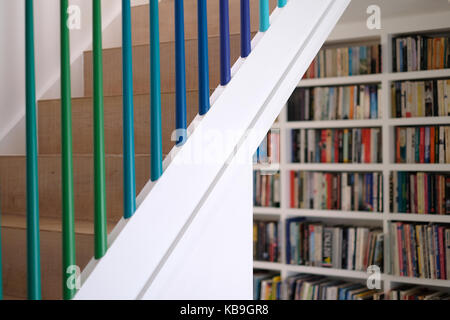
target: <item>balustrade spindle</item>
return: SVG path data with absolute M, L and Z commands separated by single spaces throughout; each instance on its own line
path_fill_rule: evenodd
M 207 7 L 207 0 L 198 0 L 197 6 L 198 12 L 198 53 L 199 75 L 199 114 L 202 115 L 206 114 L 210 108 L 210 99 L 209 76 L 209 64 L 208 41 Z
M 269 14 L 269 0 L 261 0 L 259 1 L 260 5 L 260 26 L 259 28 L 261 32 L 263 32 L 267 31 L 270 25 Z
M 62 230 L 63 250 L 62 254 L 63 278 L 63 298 L 69 300 L 73 298 L 76 292 L 75 286 L 68 286 L 67 282 L 71 276 L 70 267 L 76 266 L 76 258 L 74 214 L 74 191 L 73 168 L 72 141 L 71 93 L 70 58 L 70 50 L 69 29 L 67 24 L 69 16 L 68 13 L 68 0 L 60 0 L 60 16 L 61 70 L 61 129 L 62 189 Z
M 159 23 L 158 0 L 150 0 L 150 70 L 151 77 L 150 81 L 151 117 L 151 180 L 154 181 L 158 180 L 162 174 L 162 140 L 161 117 L 161 90 L 160 67 L 160 50 Z
M 175 48 L 176 70 L 176 130 L 177 134 L 176 139 L 176 144 L 180 146 L 186 142 L 187 135 L 186 131 L 187 127 L 186 110 L 186 77 L 185 54 L 185 44 L 184 21 L 184 7 L 183 0 L 175 0 Z
M 132 62 L 132 46 L 131 23 L 131 13 L 130 0 L 122 0 L 122 43 L 123 75 L 123 161 L 124 207 L 124 218 L 127 219 L 133 215 L 136 209 L 136 195 L 135 172 L 135 154 L 134 131 L 134 116 L 133 85 Z
M 35 73 L 34 42 L 34 19 L 33 0 L 26 0 L 25 5 L 25 20 L 26 80 L 26 137 L 27 199 L 27 275 L 28 297 L 31 300 L 41 300 L 41 280 L 40 245 L 39 222 L 39 202 L 38 179 L 37 132 Z
M 101 8 L 101 0 L 93 0 L 93 62 L 94 90 L 93 94 L 94 106 L 94 116 L 93 120 L 94 124 L 94 190 L 95 199 L 94 224 L 95 248 L 95 258 L 99 259 L 103 257 L 107 250 L 106 199 L 105 174 L 104 118 L 103 76 L 102 55 L 102 31 Z
M 249 0 L 241 0 L 241 57 L 245 58 L 246 57 L 250 54 L 251 50 L 251 38 L 250 15 L 250 7 Z
M 229 19 L 229 0 L 220 0 L 220 41 L 221 73 L 221 85 L 224 86 L 228 84 L 231 79 L 230 52 L 230 42 Z
M 287 0 L 278 0 L 278 7 L 282 8 L 283 7 L 287 4 Z

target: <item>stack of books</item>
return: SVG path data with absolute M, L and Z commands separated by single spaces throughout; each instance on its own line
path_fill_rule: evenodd
M 391 174 L 390 180 L 391 195 L 390 202 L 391 212 L 421 214 L 433 214 L 446 215 L 450 214 L 450 173 L 400 172 L 395 172 Z
M 256 164 L 276 164 L 280 163 L 280 129 L 271 129 L 265 137 L 263 141 L 259 147 L 253 157 L 253 162 Z
M 279 262 L 279 238 L 278 221 L 253 221 L 253 260 L 258 261 Z
M 450 229 L 448 226 L 433 224 L 417 224 L 397 222 L 392 222 L 390 226 L 392 273 L 398 276 L 416 277 L 432 279 L 447 279 L 450 272 Z
M 392 118 L 426 117 L 449 116 L 450 114 L 450 79 L 444 80 L 409 81 L 399 82 L 395 82 L 392 87 L 392 91 L 391 95 L 392 99 Z
M 292 171 L 290 173 L 290 208 L 296 208 L 307 209 L 330 210 L 357 211 L 383 212 L 383 174 L 378 172 L 370 173 L 352 173 Z
M 362 227 L 346 226 L 328 226 L 322 223 L 307 222 L 304 218 L 291 218 L 286 221 L 286 260 L 288 264 L 312 266 L 361 271 L 366 271 L 369 265 L 378 265 L 382 270 L 383 260 L 383 246 L 384 236 L 382 230 Z
M 279 172 L 273 173 L 257 170 L 255 170 L 253 174 L 253 194 L 254 206 L 261 207 L 280 207 L 280 176 Z
M 438 291 L 427 288 L 425 288 L 414 286 L 405 286 L 400 288 L 394 289 L 390 291 L 384 296 L 384 300 L 450 300 L 450 293 L 446 292 Z
M 354 128 L 352 129 L 296 129 L 292 130 L 291 137 L 292 150 L 291 159 L 292 163 L 380 163 L 382 160 L 382 140 L 380 128 Z
M 263 271 L 255 271 L 253 277 L 253 300 L 282 300 L 282 284 L 280 275 L 273 272 Z
M 359 75 L 373 74 L 382 72 L 382 62 L 381 45 L 377 44 L 375 45 L 322 49 L 313 61 L 306 73 L 304 78 L 308 79 L 312 78 L 341 77 Z
M 332 279 L 320 276 L 305 274 L 298 274 L 290 277 L 286 279 L 287 295 L 287 300 L 373 300 L 377 291 L 369 289 L 364 284 Z
M 398 37 L 393 39 L 393 62 L 394 72 L 420 71 L 425 70 L 450 68 L 450 56 L 449 37 L 431 37 L 419 35 L 411 35 L 413 36 Z
M 396 127 L 396 163 L 439 163 L 441 164 L 450 163 L 450 126 L 419 126 L 415 127 Z
M 327 120 L 367 119 L 379 119 L 379 100 L 381 86 L 377 84 L 373 85 L 362 85 L 329 87 L 297 88 L 291 97 L 288 102 L 288 121 Z

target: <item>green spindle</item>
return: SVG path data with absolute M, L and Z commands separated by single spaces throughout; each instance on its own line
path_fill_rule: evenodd
M 37 141 L 37 131 L 35 73 L 34 42 L 34 33 L 33 0 L 26 0 L 25 5 L 25 21 L 26 73 L 26 136 L 27 198 L 27 272 L 28 298 L 31 300 L 41 300 L 41 277 L 40 254 L 39 212 L 38 170 Z
M 69 31 L 67 23 L 68 19 L 68 0 L 60 0 L 60 13 L 61 69 L 61 143 L 62 165 L 62 228 L 63 250 L 62 254 L 63 278 L 63 299 L 68 300 L 73 298 L 76 292 L 75 286 L 68 283 L 71 273 L 68 273 L 70 267 L 76 265 L 76 259 L 74 215 L 74 193 L 73 168 L 72 145 L 72 128 L 71 105 L 71 89 L 70 66 L 70 48 Z
M 103 257 L 107 250 L 107 235 L 106 212 L 106 198 L 105 175 L 104 119 L 103 77 L 102 58 L 102 31 L 101 8 L 101 0 L 93 0 L 93 66 L 94 88 L 93 96 L 94 104 L 94 190 L 95 201 L 94 222 L 95 244 L 95 258 L 99 259 Z

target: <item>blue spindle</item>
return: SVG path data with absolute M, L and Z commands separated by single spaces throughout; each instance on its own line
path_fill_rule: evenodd
M 287 4 L 287 0 L 278 0 L 278 7 L 282 8 L 283 7 Z
M 260 31 L 263 32 L 267 31 L 270 25 L 269 16 L 269 0 L 260 0 Z
M 231 79 L 230 53 L 230 42 L 229 19 L 229 0 L 220 0 L 220 44 L 221 53 L 220 51 L 221 61 L 221 85 L 226 86 Z
M 245 58 L 246 57 L 250 54 L 251 50 L 251 39 L 250 16 L 250 7 L 249 0 L 241 0 L 241 57 Z
M 176 144 L 180 146 L 186 142 L 187 135 L 186 132 L 187 125 L 186 112 L 186 78 L 185 55 L 185 45 L 184 22 L 184 9 L 183 0 L 175 0 L 175 42 L 176 74 Z
M 122 0 L 122 23 L 123 77 L 123 147 L 124 203 L 124 219 L 130 218 L 134 213 L 136 209 L 135 164 L 134 125 L 133 98 L 132 58 L 131 22 L 131 15 L 130 0 Z
M 202 115 L 206 114 L 210 108 L 210 99 L 209 76 L 208 39 L 207 11 L 207 0 L 198 0 L 198 54 L 199 76 L 199 114 Z

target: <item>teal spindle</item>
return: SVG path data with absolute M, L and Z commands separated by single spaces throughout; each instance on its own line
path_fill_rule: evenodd
M 261 0 L 259 1 L 260 5 L 260 26 L 259 28 L 261 32 L 263 32 L 267 31 L 270 25 L 269 16 L 269 0 Z
M 28 294 L 29 300 L 41 300 L 41 277 L 40 254 L 39 215 L 38 167 L 37 148 L 37 133 L 35 74 L 34 41 L 34 33 L 33 0 L 26 0 L 25 5 L 25 19 L 26 75 L 26 140 L 27 202 L 27 272 Z
M 71 106 L 71 89 L 70 66 L 70 49 L 69 30 L 67 25 L 68 17 L 68 0 L 60 0 L 60 7 L 61 66 L 61 131 L 62 187 L 62 238 L 63 242 L 62 263 L 63 268 L 62 272 L 63 276 L 63 299 L 68 300 L 73 298 L 76 292 L 74 283 L 68 283 L 73 275 L 72 268 L 76 265 L 74 207 L 74 188 L 72 146 L 72 129 Z
M 287 3 L 287 0 L 278 0 L 278 7 L 280 8 L 284 7 Z
M 151 180 L 154 181 L 158 180 L 162 174 L 162 140 L 161 117 L 161 91 L 160 68 L 160 51 L 159 28 L 159 23 L 158 0 L 150 0 L 150 70 L 150 95 L 151 103 L 150 102 L 151 113 Z
M 136 209 L 136 197 L 135 174 L 135 150 L 134 137 L 133 86 L 132 63 L 131 16 L 130 0 L 122 0 L 122 36 L 123 80 L 123 151 L 124 205 L 124 219 L 130 218 L 134 213 Z
M 175 0 L 175 45 L 176 79 L 176 144 L 179 146 L 183 145 L 186 141 L 187 137 L 187 133 L 186 131 L 187 127 L 186 104 L 186 83 L 185 48 L 184 19 L 184 0 Z
M 93 94 L 94 106 L 94 115 L 93 119 L 94 131 L 94 198 L 95 205 L 94 216 L 95 258 L 99 259 L 103 257 L 107 250 L 107 234 L 106 197 L 105 174 L 105 157 L 104 134 L 104 116 L 103 77 L 102 54 L 102 37 L 101 0 L 93 0 L 93 62 L 94 90 Z
M 209 68 L 208 43 L 208 35 L 207 12 L 207 0 L 198 0 L 197 4 L 198 6 L 198 53 L 199 75 L 199 114 L 202 115 L 206 114 L 209 111 L 210 107 Z

